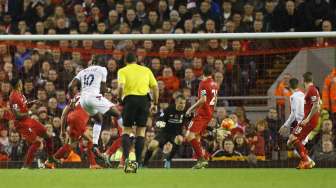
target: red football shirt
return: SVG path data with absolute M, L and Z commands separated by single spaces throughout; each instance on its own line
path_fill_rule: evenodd
M 25 96 L 17 91 L 12 91 L 9 98 L 10 106 L 13 109 L 18 110 L 22 113 L 24 113 L 28 112 L 27 101 Z
M 208 78 L 206 79 L 201 81 L 198 90 L 198 98 L 200 98 L 202 96 L 206 96 L 206 102 L 196 110 L 196 116 L 199 116 L 203 118 L 210 119 L 212 118 L 212 116 L 214 109 L 214 105 L 216 104 L 218 88 L 217 84 L 212 78 Z
M 304 111 L 305 119 L 308 116 L 313 106 L 314 101 L 315 102 L 318 102 L 320 100 L 320 96 L 318 91 L 316 87 L 313 85 L 312 85 L 308 87 L 305 97 Z M 319 114 L 320 113 L 316 113 L 313 117 L 314 118 L 318 118 Z

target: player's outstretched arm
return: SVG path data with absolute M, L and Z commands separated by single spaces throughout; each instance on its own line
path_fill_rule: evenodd
M 206 96 L 204 95 L 202 95 L 198 101 L 189 108 L 186 113 L 188 115 L 190 115 L 192 111 L 193 111 L 198 107 L 202 105 L 206 102 Z

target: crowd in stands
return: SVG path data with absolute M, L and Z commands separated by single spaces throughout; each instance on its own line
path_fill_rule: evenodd
M 160 111 L 166 108 L 177 94 L 182 94 L 188 99 L 192 96 L 196 96 L 203 65 L 207 64 L 212 65 L 215 71 L 214 78 L 220 87 L 219 96 L 235 96 L 249 95 L 249 89 L 256 86 L 256 74 L 264 72 L 265 67 L 256 65 L 255 58 L 245 57 L 235 55 L 219 56 L 223 52 L 239 53 L 245 50 L 272 47 L 271 42 L 243 41 L 235 40 L 231 41 L 214 39 L 206 41 L 153 40 L 135 41 L 114 41 L 110 40 L 100 41 L 85 40 L 81 41 L 56 41 L 18 42 L 12 43 L 4 41 L 0 42 L 0 101 L 1 105 L 0 118 L 8 104 L 8 97 L 11 91 L 10 80 L 17 75 L 23 80 L 24 94 L 28 100 L 39 100 L 42 105 L 33 105 L 30 111 L 32 117 L 40 121 L 48 128 L 49 134 L 54 135 L 54 149 L 59 148 L 63 141 L 60 137 L 61 113 L 67 103 L 67 85 L 88 61 L 94 61 L 106 67 L 108 71 L 108 85 L 113 91 L 104 95 L 112 101 L 117 103 L 117 70 L 124 66 L 123 56 L 124 52 L 133 51 L 137 53 L 139 63 L 150 68 L 158 80 L 160 95 Z M 241 0 L 104 0 L 0 0 L 0 34 L 19 34 L 23 35 L 38 34 L 109 34 L 170 33 L 265 32 L 300 31 L 330 31 L 335 29 L 335 1 L 315 0 L 297 0 L 293 1 L 271 0 L 264 1 L 256 0 L 247 1 Z M 266 118 L 252 123 L 246 117 L 244 107 L 237 107 L 234 112 L 226 112 L 225 107 L 219 107 L 210 125 L 211 129 L 203 135 L 203 143 L 210 157 L 216 158 L 229 157 L 255 156 L 260 160 L 277 159 L 281 152 L 286 151 L 285 138 L 281 138 L 277 132 L 284 120 L 278 116 L 278 109 L 270 109 Z M 14 122 L 5 122 L 0 119 L 0 160 L 23 160 L 27 145 L 17 132 L 8 129 Z M 313 151 L 315 158 L 329 158 L 336 155 L 333 150 L 334 141 L 328 118 L 322 122 L 322 131 L 317 131 L 315 139 L 319 146 Z M 106 129 L 101 134 L 101 147 L 103 151 L 119 134 L 111 121 L 106 120 Z M 231 117 L 239 127 L 229 135 L 223 134 L 216 130 L 225 117 Z M 157 130 L 154 116 L 148 120 L 148 130 L 146 134 L 146 144 L 153 138 Z M 176 157 L 193 158 L 192 149 L 185 143 Z M 102 54 L 92 57 L 94 49 L 105 50 Z M 198 56 L 203 52 L 219 52 L 212 55 Z M 167 143 L 162 153 L 170 151 L 171 147 Z M 325 45 L 325 40 L 319 38 L 318 43 Z M 175 58 L 179 53 L 184 54 Z

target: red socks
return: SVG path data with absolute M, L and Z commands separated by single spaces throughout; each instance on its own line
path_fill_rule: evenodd
M 31 166 L 32 163 L 35 156 L 35 154 L 40 146 L 41 144 L 41 142 L 37 141 L 35 143 L 31 144 L 27 152 L 26 157 L 24 162 L 24 166 L 26 167 Z
M 92 150 L 93 146 L 93 143 L 90 141 L 89 140 L 87 148 L 87 152 L 88 158 L 90 165 L 97 165 L 95 158 L 95 155 Z
M 190 142 L 193 148 L 197 159 L 201 158 L 202 156 L 203 158 L 203 153 L 202 149 L 201 144 L 197 139 L 192 139 Z
M 111 146 L 107 151 L 107 154 L 110 155 L 114 154 L 121 146 L 122 137 L 119 137 L 119 138 L 115 140 Z
M 303 161 L 307 161 L 308 159 L 307 152 L 304 146 L 300 141 L 296 140 L 294 143 L 295 146 L 300 156 Z
M 46 139 L 45 140 L 45 149 L 48 156 L 52 156 L 54 151 L 53 150 L 53 142 L 52 138 L 48 138 Z
M 71 151 L 72 150 L 70 145 L 68 144 L 63 145 L 60 149 L 59 147 L 58 151 L 55 153 L 54 157 L 57 159 L 66 158 L 69 154 Z

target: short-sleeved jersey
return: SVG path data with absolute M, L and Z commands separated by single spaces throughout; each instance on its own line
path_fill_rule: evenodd
M 320 98 L 319 92 L 318 92 L 317 88 L 313 85 L 311 85 L 307 90 L 305 97 L 304 114 L 305 119 L 309 114 L 315 102 L 319 102 Z M 319 116 L 319 114 L 317 113 L 312 117 Z
M 216 82 L 211 78 L 207 78 L 207 79 L 201 81 L 198 90 L 198 98 L 200 98 L 202 96 L 206 96 L 206 101 L 202 106 L 198 107 L 197 111 L 196 112 L 196 116 L 199 116 L 206 119 L 211 119 L 213 114 L 215 105 L 217 101 L 218 86 Z
M 27 101 L 26 97 L 24 95 L 17 91 L 12 91 L 9 98 L 10 106 L 12 109 L 17 110 L 18 110 L 22 113 L 26 113 L 28 112 Z
M 141 96 L 146 95 L 148 94 L 151 87 L 156 86 L 157 86 L 157 82 L 152 72 L 149 68 L 133 63 L 134 64 L 129 64 L 125 67 L 119 70 L 118 73 L 118 83 L 123 84 L 124 84 L 124 90 L 123 97 L 130 95 L 134 95 Z
M 81 95 L 99 95 L 100 93 L 101 82 L 106 82 L 107 74 L 107 70 L 105 67 L 99 66 L 91 66 L 87 68 L 83 70 L 82 70 L 77 74 L 75 78 L 79 80 L 81 84 Z

